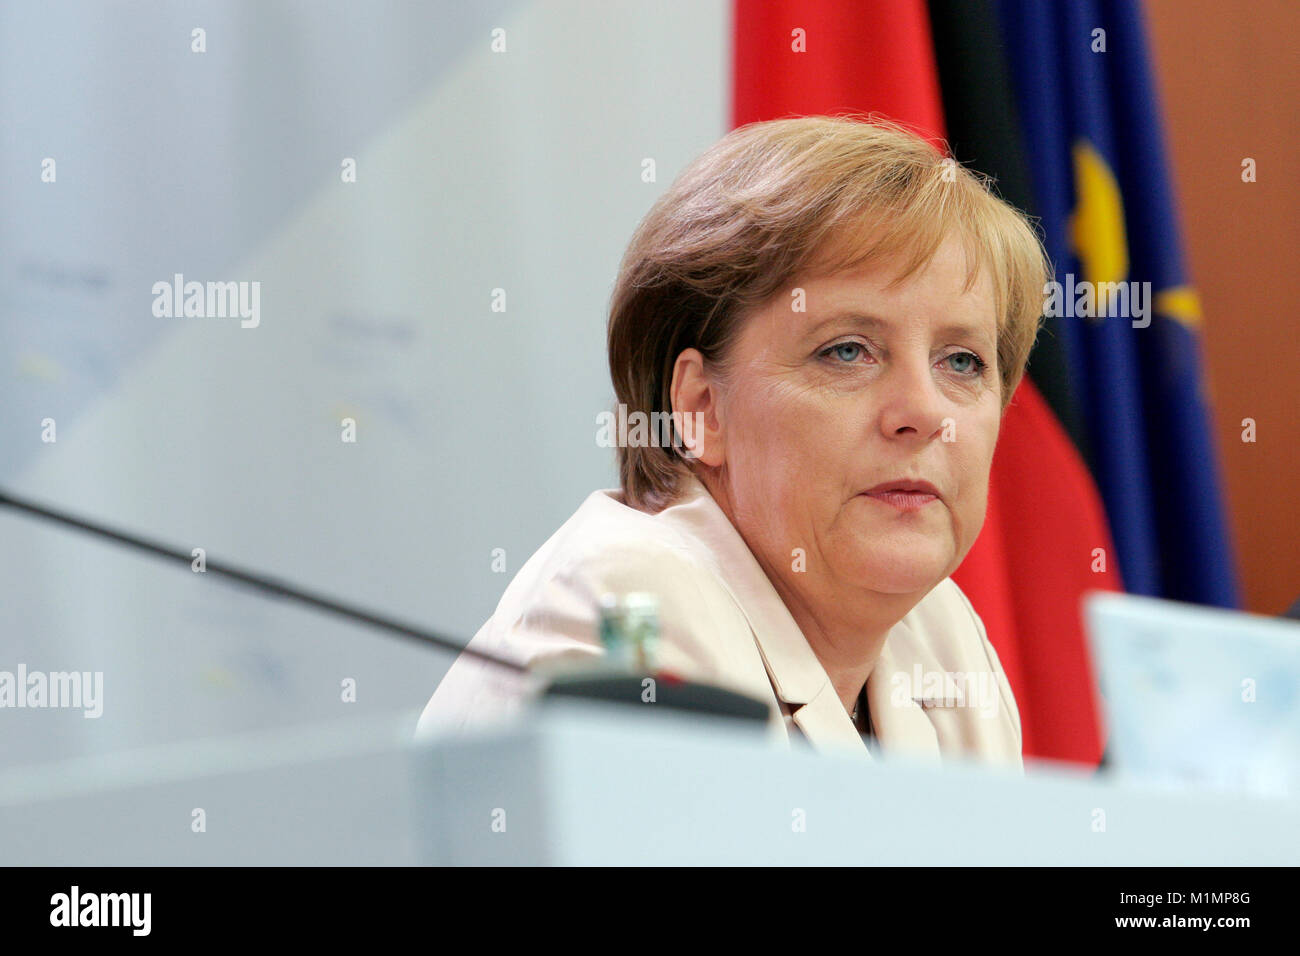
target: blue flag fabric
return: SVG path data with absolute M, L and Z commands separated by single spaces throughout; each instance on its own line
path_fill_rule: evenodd
M 1156 93 L 1149 65 L 1140 8 L 1128 0 L 999 0 L 999 15 L 1017 99 L 1032 184 L 1058 286 L 1044 300 L 1058 311 L 1070 389 L 1082 412 L 1093 452 L 1095 478 L 1107 510 L 1124 586 L 1129 592 L 1224 607 L 1239 607 L 1235 565 L 1225 520 L 1213 437 L 1202 382 L 1198 304 L 1185 272 Z

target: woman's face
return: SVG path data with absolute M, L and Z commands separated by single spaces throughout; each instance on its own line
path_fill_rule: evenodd
M 995 305 L 987 273 L 965 291 L 966 267 L 961 245 L 950 238 L 924 268 L 897 286 L 886 288 L 898 272 L 891 266 L 798 282 L 744 320 L 719 400 L 715 454 L 725 465 L 713 475 L 721 484 L 733 521 L 766 568 L 795 591 L 825 591 L 848 587 L 899 595 L 927 591 L 956 569 L 975 541 L 984 520 L 990 468 L 1001 417 Z M 867 493 L 905 481 L 930 483 L 938 495 Z M 793 288 L 802 288 L 806 311 L 796 311 Z

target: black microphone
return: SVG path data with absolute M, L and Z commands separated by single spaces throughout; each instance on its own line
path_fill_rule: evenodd
M 230 579 L 272 597 L 286 598 L 350 620 L 440 648 L 466 654 L 516 672 L 525 673 L 529 670 L 525 665 L 469 647 L 458 641 L 373 611 L 357 608 L 255 572 L 205 558 L 206 572 Z M 49 521 L 160 557 L 180 562 L 189 568 L 192 561 L 191 553 L 118 529 L 114 529 L 13 495 L 0 488 L 0 504 Z
M 253 571 L 205 558 L 206 573 L 224 577 L 270 597 L 287 599 L 371 627 L 446 650 L 467 655 L 518 673 L 529 673 L 531 668 L 518 662 L 473 648 L 459 641 L 373 611 L 355 607 Z M 654 702 L 668 710 L 682 710 L 753 720 L 767 720 L 767 707 L 762 701 L 716 686 L 689 681 L 668 673 L 652 674 L 658 687 Z M 12 494 L 0 489 L 0 505 L 66 527 L 191 567 L 191 553 L 120 529 L 112 528 Z M 577 698 L 622 704 L 643 704 L 643 677 L 607 672 L 556 676 L 546 689 L 544 699 Z

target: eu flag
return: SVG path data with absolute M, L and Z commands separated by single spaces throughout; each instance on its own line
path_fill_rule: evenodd
M 1238 607 L 1236 574 L 1222 506 L 1218 469 L 1202 383 L 1198 303 L 1185 272 L 1157 102 L 1139 5 L 1127 0 L 1000 0 L 998 12 L 1020 120 L 1033 197 L 1059 284 L 1045 300 L 1055 312 L 1065 384 L 1082 418 L 1095 476 L 1109 520 L 1126 591 L 1224 607 Z

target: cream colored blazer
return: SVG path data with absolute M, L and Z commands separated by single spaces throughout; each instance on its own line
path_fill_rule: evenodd
M 658 666 L 687 678 L 728 687 L 770 703 L 769 733 L 783 745 L 805 741 L 819 751 L 847 751 L 871 760 L 871 751 L 852 723 L 821 664 L 752 552 L 701 482 L 690 477 L 676 503 L 653 516 L 627 506 L 618 490 L 595 491 L 518 572 L 492 615 L 472 640 L 472 647 L 543 669 L 602 654 L 597 628 L 599 600 L 604 593 L 651 592 L 659 597 L 661 626 Z M 1022 772 L 1020 719 L 1012 691 L 979 616 L 950 577 L 939 583 L 889 634 L 865 690 L 878 747 L 926 760 L 958 757 L 1006 765 Z M 520 675 L 462 654 L 454 663 L 421 714 L 417 736 L 513 718 L 544 683 L 536 674 Z

